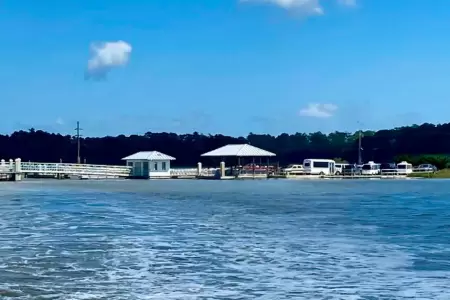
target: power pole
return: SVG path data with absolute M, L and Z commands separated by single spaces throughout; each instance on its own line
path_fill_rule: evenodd
M 358 151 L 358 164 L 361 165 L 362 163 L 362 134 L 361 130 L 359 130 L 359 134 Z
M 81 163 L 80 150 L 80 138 L 81 137 L 80 132 L 82 130 L 84 130 L 80 128 L 80 123 L 81 122 L 77 121 L 77 127 L 75 128 L 76 132 L 77 142 L 77 164 L 79 164 Z
M 362 163 L 362 132 L 361 127 L 360 127 L 358 135 L 358 164 L 361 165 Z M 362 126 L 361 125 L 361 122 L 358 121 L 358 125 Z

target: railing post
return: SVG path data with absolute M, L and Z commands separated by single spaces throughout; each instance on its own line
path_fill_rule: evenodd
M 21 160 L 22 159 L 19 158 L 15 159 L 14 172 L 15 182 L 16 181 L 20 181 L 22 179 L 22 175 Z
M 198 162 L 197 167 L 197 176 L 201 176 L 202 174 L 202 163 L 200 162 Z

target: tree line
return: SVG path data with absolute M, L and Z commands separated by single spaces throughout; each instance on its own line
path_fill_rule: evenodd
M 208 135 L 195 132 L 191 134 L 161 133 L 148 132 L 142 135 L 94 137 L 80 138 L 80 149 L 82 162 L 97 164 L 123 164 L 121 158 L 139 151 L 147 151 L 156 150 L 175 157 L 174 166 L 194 166 L 198 161 L 202 161 L 206 164 L 212 162 L 200 157 L 201 154 L 228 144 L 246 143 L 276 153 L 277 157 L 273 161 L 278 161 L 282 165 L 293 163 L 301 163 L 306 158 L 337 158 L 350 162 L 356 162 L 358 158 L 358 139 L 360 132 L 335 132 L 327 134 L 319 132 L 309 133 L 281 134 L 277 136 L 251 133 L 245 137 L 233 137 L 220 134 Z M 422 163 L 433 163 L 442 169 L 450 162 L 447 155 L 450 151 L 450 123 L 446 124 L 436 125 L 426 123 L 422 125 L 416 125 L 384 130 L 362 132 L 362 156 L 364 161 L 389 162 L 407 160 L 415 164 Z M 73 136 L 50 133 L 33 129 L 26 131 L 17 131 L 9 135 L 0 135 L 0 158 L 7 159 L 20 157 L 24 161 L 47 162 L 77 162 L 77 138 Z

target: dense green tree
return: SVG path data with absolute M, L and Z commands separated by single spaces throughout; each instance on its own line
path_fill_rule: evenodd
M 81 138 L 81 155 L 88 163 L 111 164 L 122 164 L 121 158 L 138 151 L 157 150 L 177 158 L 175 165 L 182 166 L 193 166 L 201 159 L 206 165 L 214 161 L 199 157 L 201 154 L 227 144 L 246 143 L 277 153 L 277 160 L 283 165 L 290 163 L 300 163 L 306 158 L 339 158 L 343 161 L 356 162 L 358 155 L 358 142 L 359 132 L 354 133 L 344 132 L 333 132 L 329 134 L 318 132 L 308 134 L 302 133 L 289 134 L 283 133 L 277 136 L 250 133 L 247 137 L 235 137 L 220 135 L 207 135 L 196 132 L 192 134 L 158 133 L 148 132 L 143 135 L 85 138 Z M 363 161 L 373 160 L 379 162 L 387 162 L 407 160 L 414 164 L 431 163 L 441 168 L 446 167 L 450 162 L 449 156 L 450 152 L 450 124 L 435 125 L 431 124 L 425 124 L 378 131 L 364 131 L 362 135 Z M 7 159 L 20 157 L 25 161 L 34 161 L 57 162 L 61 159 L 65 162 L 76 162 L 77 142 L 75 137 L 67 135 L 53 134 L 32 128 L 27 131 L 21 131 L 15 132 L 10 135 L 0 135 L 0 158 Z

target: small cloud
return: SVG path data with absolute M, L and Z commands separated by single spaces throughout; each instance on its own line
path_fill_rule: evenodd
M 289 10 L 295 10 L 303 13 L 307 15 L 320 15 L 324 14 L 324 10 L 322 4 L 322 0 L 240 0 L 240 2 L 266 3 L 278 6 L 284 9 Z M 335 0 L 339 4 L 345 6 L 355 6 L 357 0 Z
M 320 4 L 319 0 L 239 0 L 242 2 L 265 3 L 275 5 L 287 10 L 294 9 L 302 12 L 309 15 L 319 15 L 323 14 L 323 9 Z
M 337 110 L 338 108 L 336 105 L 332 104 L 325 104 L 311 103 L 305 108 L 300 110 L 299 115 L 301 116 L 308 117 L 323 118 L 327 118 L 332 117 Z
M 97 79 L 105 79 L 107 74 L 114 68 L 126 65 L 128 63 L 130 55 L 132 51 L 131 45 L 123 41 L 118 41 L 114 42 L 109 42 L 95 43 L 91 44 L 91 49 L 92 55 L 88 62 L 87 71 L 86 69 L 85 78 L 88 79 L 92 78 Z
M 355 0 L 338 0 L 338 3 L 344 6 L 356 6 L 356 2 L 358 1 Z
M 56 120 L 56 124 L 59 125 L 64 125 L 64 120 L 60 117 L 59 116 Z

